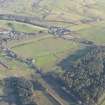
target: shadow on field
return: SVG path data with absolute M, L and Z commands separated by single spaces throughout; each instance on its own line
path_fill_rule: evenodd
M 57 64 L 57 66 L 61 67 L 62 69 L 62 70 L 66 71 L 70 70 L 70 67 L 72 67 L 72 63 L 76 61 L 76 60 L 80 60 L 78 59 L 80 58 L 85 55 L 86 55 L 86 54 L 90 49 L 90 47 L 85 47 L 87 48 L 83 48 L 81 49 L 76 51 L 74 54 L 70 55 Z
M 71 104 L 69 105 L 74 105 L 74 103 L 76 100 L 69 94 L 65 92 L 62 88 L 64 85 L 64 83 L 57 77 L 53 76 L 54 73 L 52 72 L 48 72 L 50 73 L 45 74 L 43 77 L 45 81 L 49 84 L 60 97 L 69 103 Z M 76 104 L 75 103 L 75 105 L 76 105 Z

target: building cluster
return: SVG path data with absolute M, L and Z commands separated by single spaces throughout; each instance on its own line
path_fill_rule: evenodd
M 59 36 L 67 35 L 71 33 L 71 30 L 65 28 L 59 27 L 55 27 L 53 26 L 49 28 L 48 32 L 51 34 Z
M 2 50 L 5 55 L 6 56 L 10 58 L 15 59 L 28 65 L 31 67 L 35 67 L 35 59 L 33 58 L 25 58 L 20 56 L 11 50 L 11 49 L 6 48 Z
M 9 41 L 16 40 L 20 40 L 27 39 L 31 37 L 35 37 L 37 35 L 37 32 L 29 33 L 16 31 L 4 29 L 0 28 L 0 48 L 4 48 L 7 47 L 7 42 Z M 41 34 L 39 31 L 38 33 Z

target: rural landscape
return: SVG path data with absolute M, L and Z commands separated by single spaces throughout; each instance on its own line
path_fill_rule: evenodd
M 0 0 L 0 105 L 105 105 L 105 0 Z

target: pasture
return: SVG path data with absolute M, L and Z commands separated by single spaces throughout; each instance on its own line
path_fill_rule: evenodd
M 81 29 L 80 29 L 77 31 L 79 34 L 81 38 L 85 38 L 85 39 L 93 41 L 99 44 L 101 44 L 105 43 L 105 23 L 103 20 L 103 22 L 91 25 L 85 28 Z
M 41 68 L 43 68 L 47 70 L 51 69 L 51 67 L 53 67 L 59 60 L 63 59 L 66 55 L 71 53 L 72 55 L 73 51 L 74 51 L 80 47 L 79 44 L 74 42 L 65 40 L 63 39 L 51 37 L 51 38 L 42 39 L 38 40 L 36 40 L 27 44 L 25 44 L 13 47 L 12 49 L 17 53 L 22 56 L 27 57 L 32 57 L 36 60 L 36 64 Z

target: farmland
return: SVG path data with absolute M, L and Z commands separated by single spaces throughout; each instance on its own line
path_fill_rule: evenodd
M 105 35 L 104 26 L 105 23 L 103 22 L 101 23 L 95 24 L 89 27 L 82 29 L 78 30 L 78 32 L 79 32 L 81 37 L 91 40 L 99 44 L 104 43 L 105 41 L 105 37 L 104 33 Z
M 46 72 L 50 72 L 54 70 L 56 72 L 60 72 L 53 69 L 57 62 L 58 62 L 62 59 L 70 52 L 71 52 L 71 54 L 80 47 L 79 43 L 76 43 L 72 41 L 67 41 L 63 39 L 54 37 L 54 36 L 47 33 L 42 34 L 44 35 L 37 36 L 31 39 L 24 40 L 24 39 L 19 41 L 17 40 L 13 40 L 15 41 L 8 42 L 8 47 L 9 47 L 16 53 L 20 56 L 24 57 L 25 58 L 31 57 L 35 59 L 36 62 L 35 63 L 39 68 L 43 69 L 43 72 L 48 73 Z M 5 57 L 2 52 L 0 58 L 7 66 L 8 64 L 9 69 L 7 70 L 5 67 L 1 66 L 2 67 L 0 72 L 1 76 L 0 75 L 1 80 L 4 78 L 10 77 L 12 76 L 21 77 L 21 76 L 26 78 L 29 79 L 31 78 L 31 75 L 33 75 L 35 71 L 31 69 L 25 64 L 15 60 L 11 60 L 11 62 L 10 63 L 10 58 L 6 57 Z M 35 97 L 38 103 L 38 105 L 42 104 L 43 105 L 43 103 L 46 99 L 46 105 L 53 105 L 54 102 L 56 104 L 53 99 L 49 99 L 47 95 L 41 91 L 35 91 Z M 38 28 L 34 28 L 34 26 L 32 26 L 25 24 L 26 25 L 26 29 L 22 30 L 22 31 L 29 32 L 35 32 L 36 29 L 38 31 L 44 29 L 39 27 Z M 9 21 L 9 24 L 11 22 L 17 31 L 21 31 L 18 27 L 22 26 L 24 24 Z M 7 22 L 8 24 L 8 21 L 1 21 L 3 28 L 7 28 L 8 30 Z M 35 29 L 35 30 L 27 31 L 28 28 L 32 29 L 31 28 Z M 43 83 L 43 80 L 40 78 L 37 80 Z M 44 28 L 45 32 L 47 31 Z M 1 95 L 3 94 L 5 93 L 1 93 Z M 22 49 L 24 50 L 21 50 Z M 32 49 L 34 50 L 31 50 Z M 61 69 L 60 71 L 61 72 Z M 38 98 L 39 97 L 41 98 Z
M 78 48 L 79 44 L 77 44 L 73 42 L 66 41 L 62 39 L 58 38 L 46 38 L 48 39 L 44 39 L 38 40 L 34 42 L 30 43 L 26 45 L 21 45 L 14 47 L 13 48 L 14 51 L 21 55 L 28 57 L 32 56 L 32 57 L 36 59 L 36 64 L 40 67 L 44 67 L 46 68 L 48 66 L 53 66 L 55 62 L 55 65 L 58 59 L 59 58 L 63 58 L 68 53 L 71 51 L 71 53 Z M 21 50 L 22 49 L 24 50 Z M 32 49 L 34 50 L 31 50 Z M 27 53 L 24 53 L 25 52 Z
M 105 0 L 57 0 L 34 0 L 30 1 L 26 0 L 0 0 L 0 105 L 63 105 L 105 105 L 105 42 L 105 6 Z

